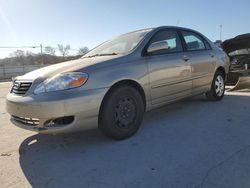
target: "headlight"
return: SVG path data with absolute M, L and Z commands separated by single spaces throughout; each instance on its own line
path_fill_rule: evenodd
M 88 74 L 79 72 L 67 72 L 69 73 L 65 73 L 59 74 L 51 78 L 47 79 L 41 83 L 35 88 L 34 93 L 37 94 L 48 92 L 64 90 L 75 88 L 82 86 L 86 82 L 88 78 Z

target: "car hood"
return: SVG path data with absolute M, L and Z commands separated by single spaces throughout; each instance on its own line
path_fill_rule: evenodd
M 241 35 L 234 37 L 236 38 L 229 39 L 225 41 L 222 43 L 222 47 L 225 52 L 229 54 L 231 52 L 236 51 L 234 50 L 246 49 L 250 48 L 250 33 L 245 34 Z
M 97 65 L 111 60 L 119 57 L 121 56 L 100 56 L 102 57 L 82 58 L 75 60 L 65 62 L 52 65 L 44 67 L 28 73 L 24 75 L 20 76 L 19 76 L 15 79 L 21 80 L 25 80 L 38 81 L 38 82 L 47 78 L 55 75 L 61 73 L 75 71 L 83 71 L 88 68 L 88 67 Z

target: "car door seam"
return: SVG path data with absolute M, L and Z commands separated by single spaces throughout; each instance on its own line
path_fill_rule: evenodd
M 183 80 L 182 80 L 175 82 L 170 82 L 156 85 L 151 87 L 153 89 L 154 89 L 167 86 L 181 83 L 195 80 L 196 79 L 202 78 L 210 75 L 207 73 L 202 75 L 201 75 L 191 78 Z

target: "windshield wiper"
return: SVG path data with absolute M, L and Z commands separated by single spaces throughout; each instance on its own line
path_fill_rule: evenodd
M 100 56 L 106 56 L 115 55 L 119 55 L 116 53 L 106 53 L 104 54 L 95 54 L 90 56 L 84 57 L 82 58 L 90 58 Z

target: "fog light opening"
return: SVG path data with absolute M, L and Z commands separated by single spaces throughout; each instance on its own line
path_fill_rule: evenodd
M 63 126 L 71 124 L 74 120 L 74 116 L 64 116 L 66 117 L 62 117 L 48 120 L 44 123 L 45 128 L 46 127 L 52 127 Z

